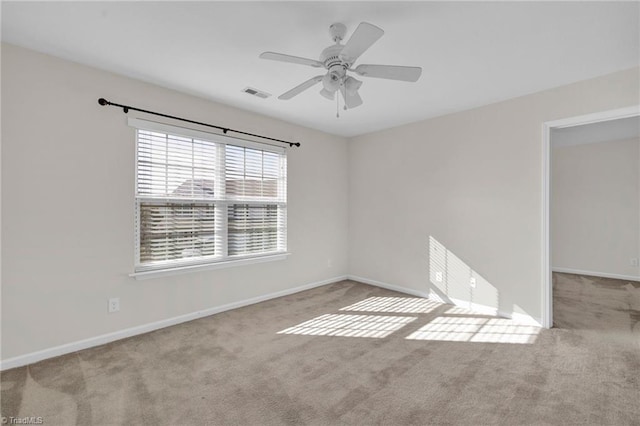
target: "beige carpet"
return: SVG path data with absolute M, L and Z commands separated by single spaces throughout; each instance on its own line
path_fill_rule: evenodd
M 540 424 L 640 425 L 640 332 L 638 328 L 640 293 L 639 284 L 609 281 L 603 283 L 584 277 L 557 275 L 555 286 L 555 315 L 560 328 L 548 330 L 527 327 L 354 282 L 345 281 L 217 315 L 2 373 L 2 417 L 43 416 L 44 424 L 253 425 L 306 425 L 503 424 L 507 425 Z

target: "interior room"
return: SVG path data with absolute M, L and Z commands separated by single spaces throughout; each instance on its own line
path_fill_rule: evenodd
M 0 414 L 5 424 L 308 425 L 351 424 L 638 424 L 640 409 L 640 2 L 33 2 L 1 2 L 1 265 Z
M 640 117 L 636 115 L 627 118 L 608 120 L 590 124 L 553 129 L 551 135 L 551 229 L 552 239 L 551 248 L 555 303 L 560 304 L 553 321 L 556 328 L 576 326 L 615 331 L 630 321 L 628 301 L 633 301 L 635 292 L 634 282 L 638 280 L 637 255 L 640 244 Z

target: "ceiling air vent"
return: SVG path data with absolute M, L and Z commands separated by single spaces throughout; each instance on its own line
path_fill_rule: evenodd
M 271 94 L 267 93 L 251 87 L 247 87 L 242 90 L 242 91 L 248 94 L 261 98 L 265 99 L 271 96 Z

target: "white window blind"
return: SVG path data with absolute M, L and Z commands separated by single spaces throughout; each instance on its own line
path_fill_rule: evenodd
M 213 263 L 286 252 L 286 154 L 284 149 L 147 121 L 131 119 L 130 124 L 137 128 L 136 159 L 136 272 L 159 270 L 185 266 Z

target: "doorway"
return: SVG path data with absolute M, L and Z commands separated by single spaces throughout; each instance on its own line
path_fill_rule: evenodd
M 598 123 L 603 123 L 640 116 L 640 105 L 625 108 L 558 120 L 545 122 L 543 127 L 543 207 L 542 276 L 542 304 L 543 308 L 542 317 L 542 326 L 550 329 L 553 325 L 553 291 L 551 229 L 551 201 L 552 189 L 551 184 L 552 174 L 551 170 L 552 146 L 553 134 L 564 129 L 573 132 L 580 126 L 586 126 Z

